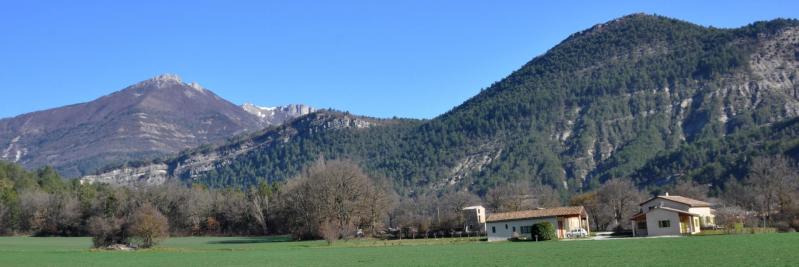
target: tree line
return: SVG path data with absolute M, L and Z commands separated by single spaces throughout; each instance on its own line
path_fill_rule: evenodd
M 781 156 L 754 158 L 745 179 L 732 179 L 718 197 L 710 198 L 708 186 L 687 180 L 678 181 L 659 188 L 642 190 L 629 179 L 611 179 L 594 191 L 567 196 L 551 187 L 522 180 L 498 185 L 481 195 L 463 190 L 404 195 L 397 194 L 388 177 L 367 174 L 356 164 L 351 161 L 318 159 L 286 182 L 263 183 L 250 187 L 211 188 L 202 185 L 173 183 L 157 186 L 115 187 L 103 184 L 82 184 L 76 180 L 63 180 L 51 167 L 29 172 L 14 164 L 0 162 L 0 235 L 27 234 L 38 236 L 94 236 L 96 245 L 106 245 L 124 241 L 149 247 L 165 235 L 257 235 L 290 234 L 296 239 L 326 239 L 331 242 L 363 235 L 384 238 L 403 238 L 449 236 L 463 230 L 464 220 L 462 209 L 474 205 L 484 205 L 491 213 L 581 204 L 588 210 L 592 230 L 614 229 L 622 231 L 629 227 L 629 217 L 639 210 L 638 204 L 651 196 L 665 192 L 717 203 L 717 224 L 728 226 L 741 224 L 753 227 L 775 227 L 785 231 L 799 228 L 799 184 L 795 162 Z

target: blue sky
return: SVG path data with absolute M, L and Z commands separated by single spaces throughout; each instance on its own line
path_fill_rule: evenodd
M 247 102 L 268 106 L 296 103 L 346 110 L 356 114 L 384 117 L 432 118 L 454 107 L 558 43 L 573 32 L 634 12 L 654 13 L 715 27 L 738 27 L 754 21 L 797 16 L 799 1 L 583 1 L 548 3 L 539 1 L 231 1 L 17 1 L 1 0 L 0 5 L 0 117 L 8 117 L 32 111 L 89 101 L 161 73 L 177 73 L 186 81 L 196 81 L 236 104 Z

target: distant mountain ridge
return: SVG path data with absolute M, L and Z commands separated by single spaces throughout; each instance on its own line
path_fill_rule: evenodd
M 37 168 L 47 165 L 53 166 L 65 177 L 78 177 L 108 165 L 136 160 L 157 158 L 202 144 L 219 142 L 236 135 L 280 124 L 287 120 L 308 113 L 311 108 L 288 110 L 281 108 L 269 116 L 261 117 L 227 101 L 195 82 L 184 83 L 178 75 L 164 74 L 139 82 L 124 89 L 89 102 L 25 114 L 0 120 L 0 159 L 19 163 L 28 168 Z
M 754 132 L 773 138 L 780 147 L 755 147 L 745 154 L 729 154 L 730 159 L 799 150 L 796 146 L 794 131 L 772 132 L 779 130 L 769 126 L 799 117 L 799 21 L 787 19 L 758 22 L 735 29 L 716 29 L 661 16 L 634 14 L 600 24 L 575 34 L 452 110 L 429 121 L 398 121 L 365 128 L 346 128 L 323 130 L 303 124 L 307 119 L 253 135 L 243 136 L 221 146 L 181 153 L 204 164 L 178 172 L 169 172 L 166 178 L 216 186 L 246 186 L 265 180 L 282 180 L 290 177 L 319 156 L 350 159 L 360 163 L 367 171 L 393 178 L 400 194 L 415 194 L 429 190 L 466 189 L 481 192 L 497 184 L 519 181 L 550 185 L 561 191 L 580 192 L 594 188 L 608 179 L 633 179 L 645 186 L 668 183 L 680 179 L 690 179 L 717 188 L 730 178 L 740 176 L 743 172 L 719 168 L 700 174 L 683 166 L 692 166 L 693 159 L 672 167 L 667 155 L 699 155 L 703 162 L 713 162 L 713 151 L 726 151 L 724 147 L 699 153 L 694 150 L 708 148 L 692 144 L 719 144 L 729 147 L 732 140 L 762 141 L 746 134 Z M 316 118 L 313 125 L 336 123 L 338 116 Z M 280 133 L 293 133 L 279 142 L 263 142 Z M 183 166 L 184 157 L 169 159 L 169 166 Z M 145 181 L 149 178 L 145 175 L 123 179 Z M 209 156 L 223 152 L 231 156 L 219 159 Z M 248 150 L 237 150 L 246 143 Z M 661 177 L 641 177 L 656 174 Z

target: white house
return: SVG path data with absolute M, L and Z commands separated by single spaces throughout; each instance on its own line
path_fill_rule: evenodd
M 715 226 L 715 215 L 710 203 L 680 196 L 670 196 L 667 192 L 665 195 L 654 197 L 640 204 L 640 211 L 631 217 L 632 227 L 635 236 L 651 236 L 693 234 L 701 232 L 701 227 L 710 227 Z
M 511 212 L 489 214 L 487 218 L 487 229 L 488 241 L 498 241 L 507 240 L 513 237 L 515 232 L 520 238 L 534 239 L 531 233 L 532 225 L 542 222 L 548 222 L 556 228 L 558 238 L 564 238 L 568 231 L 581 228 L 588 230 L 588 216 L 583 206 L 576 206 L 574 207 L 562 207 Z
M 481 232 L 485 232 L 486 215 L 484 206 L 471 206 L 462 209 L 465 224 L 463 229 L 467 232 L 472 232 L 476 231 Z

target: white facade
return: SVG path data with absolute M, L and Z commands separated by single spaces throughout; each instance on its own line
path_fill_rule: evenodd
M 640 212 L 631 218 L 631 222 L 634 235 L 639 236 L 654 236 L 671 235 L 694 234 L 701 232 L 701 227 L 710 227 L 715 225 L 715 216 L 708 203 L 677 196 L 669 196 L 667 193 L 665 196 L 657 197 L 642 203 Z M 676 199 L 681 201 L 672 200 Z
M 647 234 L 649 236 L 674 235 L 681 235 L 680 218 L 679 213 L 674 212 L 661 209 L 656 209 L 646 214 Z M 668 222 L 666 226 L 663 222 Z
M 535 238 L 529 233 L 522 233 L 522 227 L 530 227 L 535 224 L 543 222 L 548 222 L 554 226 L 552 227 L 557 227 L 558 223 L 556 217 L 550 217 L 546 218 L 528 219 L 507 221 L 491 222 L 487 223 L 487 229 L 488 241 L 506 241 L 514 236 L 514 232 L 518 233 L 519 238 L 520 237 L 524 236 L 531 240 Z

